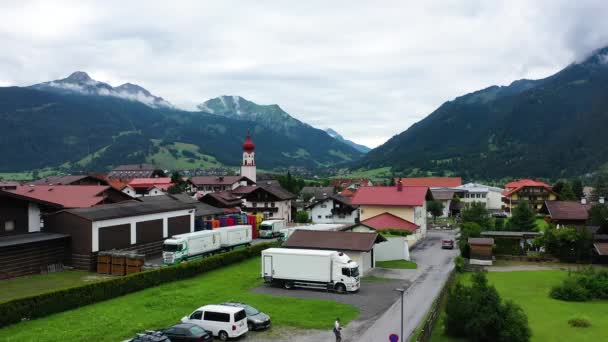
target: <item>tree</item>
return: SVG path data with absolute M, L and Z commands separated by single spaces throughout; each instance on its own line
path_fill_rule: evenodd
M 577 199 L 577 197 L 574 192 L 572 186 L 569 182 L 565 182 L 561 192 L 560 195 L 560 199 L 564 201 L 578 200 Z
M 552 190 L 559 195 L 561 195 L 563 188 L 565 184 L 565 182 L 560 180 L 553 185 Z
M 482 227 L 487 229 L 491 226 L 491 222 L 489 214 L 484 204 L 480 202 L 472 202 L 467 207 L 463 209 L 461 213 L 462 221 L 466 223 L 467 222 L 471 222 L 476 223 Z
M 178 171 L 174 171 L 171 175 L 171 183 L 173 183 L 173 185 L 167 189 L 168 193 L 173 194 L 178 194 L 183 192 L 186 191 L 187 187 L 187 182 L 185 181 L 184 180 L 182 176 Z
M 306 223 L 310 222 L 308 213 L 305 211 L 297 211 L 295 219 L 296 223 Z
M 559 260 L 567 262 L 589 261 L 592 255 L 592 248 L 593 240 L 590 234 L 586 228 L 581 228 L 565 227 L 558 229 L 551 227 L 545 231 L 541 241 L 547 252 L 558 258 Z
M 537 230 L 537 226 L 535 222 L 536 217 L 534 213 L 526 201 L 520 201 L 517 205 L 513 211 L 512 216 L 509 222 L 509 228 L 514 230 L 523 231 L 533 231 Z
M 460 250 L 461 254 L 464 258 L 469 258 L 470 251 L 468 243 L 468 238 L 475 237 L 480 237 L 483 230 L 481 226 L 474 222 L 466 222 L 462 224 L 461 229 L 460 237 L 458 240 L 458 246 Z
M 600 196 L 601 197 L 606 197 L 608 193 L 608 173 L 602 172 L 597 175 L 594 184 L 594 189 L 591 195 L 591 200 L 594 201 L 598 201 Z
M 526 342 L 530 340 L 531 333 L 527 317 L 521 307 L 510 301 L 503 302 L 494 286 L 489 285 L 484 272 L 473 273 L 471 286 L 467 286 L 457 283 L 449 293 L 446 306 L 445 333 L 450 336 L 464 338 L 471 341 L 488 342 L 492 341 L 501 342 Z
M 605 205 L 599 204 L 595 204 L 589 209 L 588 213 L 589 217 L 588 220 L 588 224 L 592 226 L 596 226 L 600 227 L 599 233 L 608 234 L 608 209 Z
M 427 202 L 427 209 L 431 214 L 433 217 L 433 221 L 435 224 L 436 220 L 436 217 L 444 215 L 443 214 L 444 206 L 442 202 L 433 200 L 435 201 L 431 201 Z
M 577 179 L 572 180 L 571 185 L 572 183 L 572 189 L 577 200 L 579 200 L 584 197 L 583 189 L 583 185 L 581 180 L 577 178 Z

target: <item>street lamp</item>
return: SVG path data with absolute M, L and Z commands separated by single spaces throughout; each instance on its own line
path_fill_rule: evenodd
M 401 332 L 400 337 L 401 335 L 401 340 L 402 342 L 405 341 L 404 334 L 404 294 L 406 291 L 406 289 L 402 288 L 397 288 L 393 290 L 401 293 L 401 321 L 400 319 Z

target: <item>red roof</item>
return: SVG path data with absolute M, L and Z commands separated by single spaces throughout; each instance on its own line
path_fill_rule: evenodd
M 394 229 L 401 230 L 405 230 L 413 232 L 417 230 L 419 226 L 407 220 L 406 220 L 387 212 L 380 214 L 362 221 L 360 223 L 368 226 L 378 230 Z
M 34 186 L 24 186 L 20 187 L 15 190 L 6 190 L 9 192 L 33 199 L 57 204 L 65 208 L 81 208 L 90 207 L 102 203 L 105 198 L 103 193 L 111 187 L 107 186 L 85 185 L 36 185 Z
M 356 192 L 351 189 L 346 189 L 342 191 L 339 194 L 345 197 L 353 197 Z
M 122 191 L 128 184 L 127 182 L 123 182 L 118 179 L 107 179 L 108 184 L 113 188 L 117 190 Z
M 162 177 L 158 178 L 136 178 L 131 180 L 128 185 L 134 189 L 148 189 L 154 187 L 164 190 L 166 190 L 173 185 L 171 178 L 167 177 Z
M 362 187 L 364 186 L 368 186 L 372 185 L 370 179 L 366 178 L 336 178 L 338 179 L 333 179 L 331 182 L 331 186 L 336 187 L 347 188 L 354 184 L 358 184 Z
M 462 181 L 461 177 L 417 177 L 413 178 L 401 178 L 402 186 L 423 186 L 436 188 L 443 187 L 457 187 L 462 185 Z M 395 178 L 395 184 L 398 184 L 399 178 Z
M 537 181 L 532 179 L 523 179 L 508 183 L 504 186 L 506 190 L 503 193 L 504 196 L 509 196 L 514 193 L 518 192 L 520 190 L 525 187 L 542 187 L 548 190 L 552 190 L 552 187 L 548 184 L 541 181 Z
M 371 187 L 360 187 L 353 198 L 351 204 L 355 205 L 402 206 L 421 206 L 425 203 L 427 196 L 431 198 L 430 192 L 428 187 L 403 187 L 402 191 L 398 191 L 396 187 L 380 187 L 375 186 Z

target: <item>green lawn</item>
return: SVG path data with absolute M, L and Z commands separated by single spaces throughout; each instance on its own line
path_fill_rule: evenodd
M 34 295 L 58 289 L 80 285 L 86 282 L 93 281 L 101 277 L 92 273 L 77 271 L 64 271 L 45 274 L 33 275 L 9 279 L 0 281 L 0 302 L 4 302 L 16 298 Z
M 389 260 L 387 261 L 377 261 L 376 263 L 376 267 L 386 268 L 401 269 L 415 269 L 417 268 L 417 264 L 415 262 L 406 260 Z
M 301 299 L 250 293 L 250 290 L 262 284 L 259 274 L 260 266 L 260 258 L 254 258 L 238 264 L 212 271 L 191 279 L 173 282 L 117 298 L 35 320 L 16 324 L 0 330 L 0 341 L 120 341 L 140 331 L 165 327 L 175 323 L 199 306 L 231 300 L 241 301 L 251 304 L 272 317 L 274 326 L 289 326 L 301 328 L 329 329 L 337 316 L 346 324 L 359 315 L 359 310 L 352 306 L 325 300 Z
M 503 299 L 510 299 L 521 305 L 527 315 L 532 331 L 532 341 L 608 341 L 608 301 L 597 301 L 580 303 L 559 301 L 549 297 L 549 291 L 552 286 L 561 282 L 567 275 L 567 271 L 528 271 L 524 272 L 500 272 L 488 273 L 488 279 L 497 289 Z M 572 328 L 567 321 L 572 317 L 586 316 L 590 318 L 592 326 L 588 328 Z M 449 338 L 443 334 L 443 326 L 440 321 L 433 333 L 432 341 L 436 342 L 443 341 L 455 342 L 460 340 Z M 468 279 L 471 274 L 465 274 L 462 278 Z

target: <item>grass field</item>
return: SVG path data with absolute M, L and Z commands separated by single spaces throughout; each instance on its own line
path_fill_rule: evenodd
M 0 302 L 4 302 L 16 298 L 38 294 L 58 289 L 77 286 L 94 280 L 99 277 L 95 274 L 81 271 L 64 271 L 38 275 L 34 275 L 15 278 L 0 281 Z
M 399 269 L 415 269 L 417 268 L 417 264 L 415 262 L 406 260 L 390 260 L 386 261 L 376 261 L 376 267 L 386 268 Z
M 359 315 L 359 310 L 352 306 L 324 300 L 301 299 L 250 293 L 250 290 L 263 283 L 259 276 L 260 258 L 254 258 L 241 263 L 213 271 L 191 279 L 166 284 L 121 297 L 31 321 L 23 322 L 0 330 L 0 341 L 120 341 L 140 331 L 165 327 L 177 322 L 184 316 L 189 314 L 199 306 L 231 300 L 241 301 L 250 304 L 271 316 L 275 327 L 288 326 L 303 328 L 329 329 L 337 316 L 346 324 Z
M 526 272 L 500 272 L 488 273 L 488 281 L 494 285 L 503 299 L 511 299 L 522 307 L 526 313 L 532 330 L 532 341 L 566 341 L 570 342 L 583 341 L 608 341 L 608 301 L 597 301 L 580 303 L 559 301 L 549 297 L 549 291 L 552 286 L 561 282 L 567 275 L 567 271 L 528 271 Z M 449 338 L 443 334 L 443 325 L 440 321 L 433 332 L 432 342 L 454 342 L 463 340 Z M 592 326 L 588 328 L 576 328 L 569 326 L 568 319 L 581 316 L 586 316 L 590 318 Z M 461 277 L 466 282 L 471 274 L 466 274 Z

